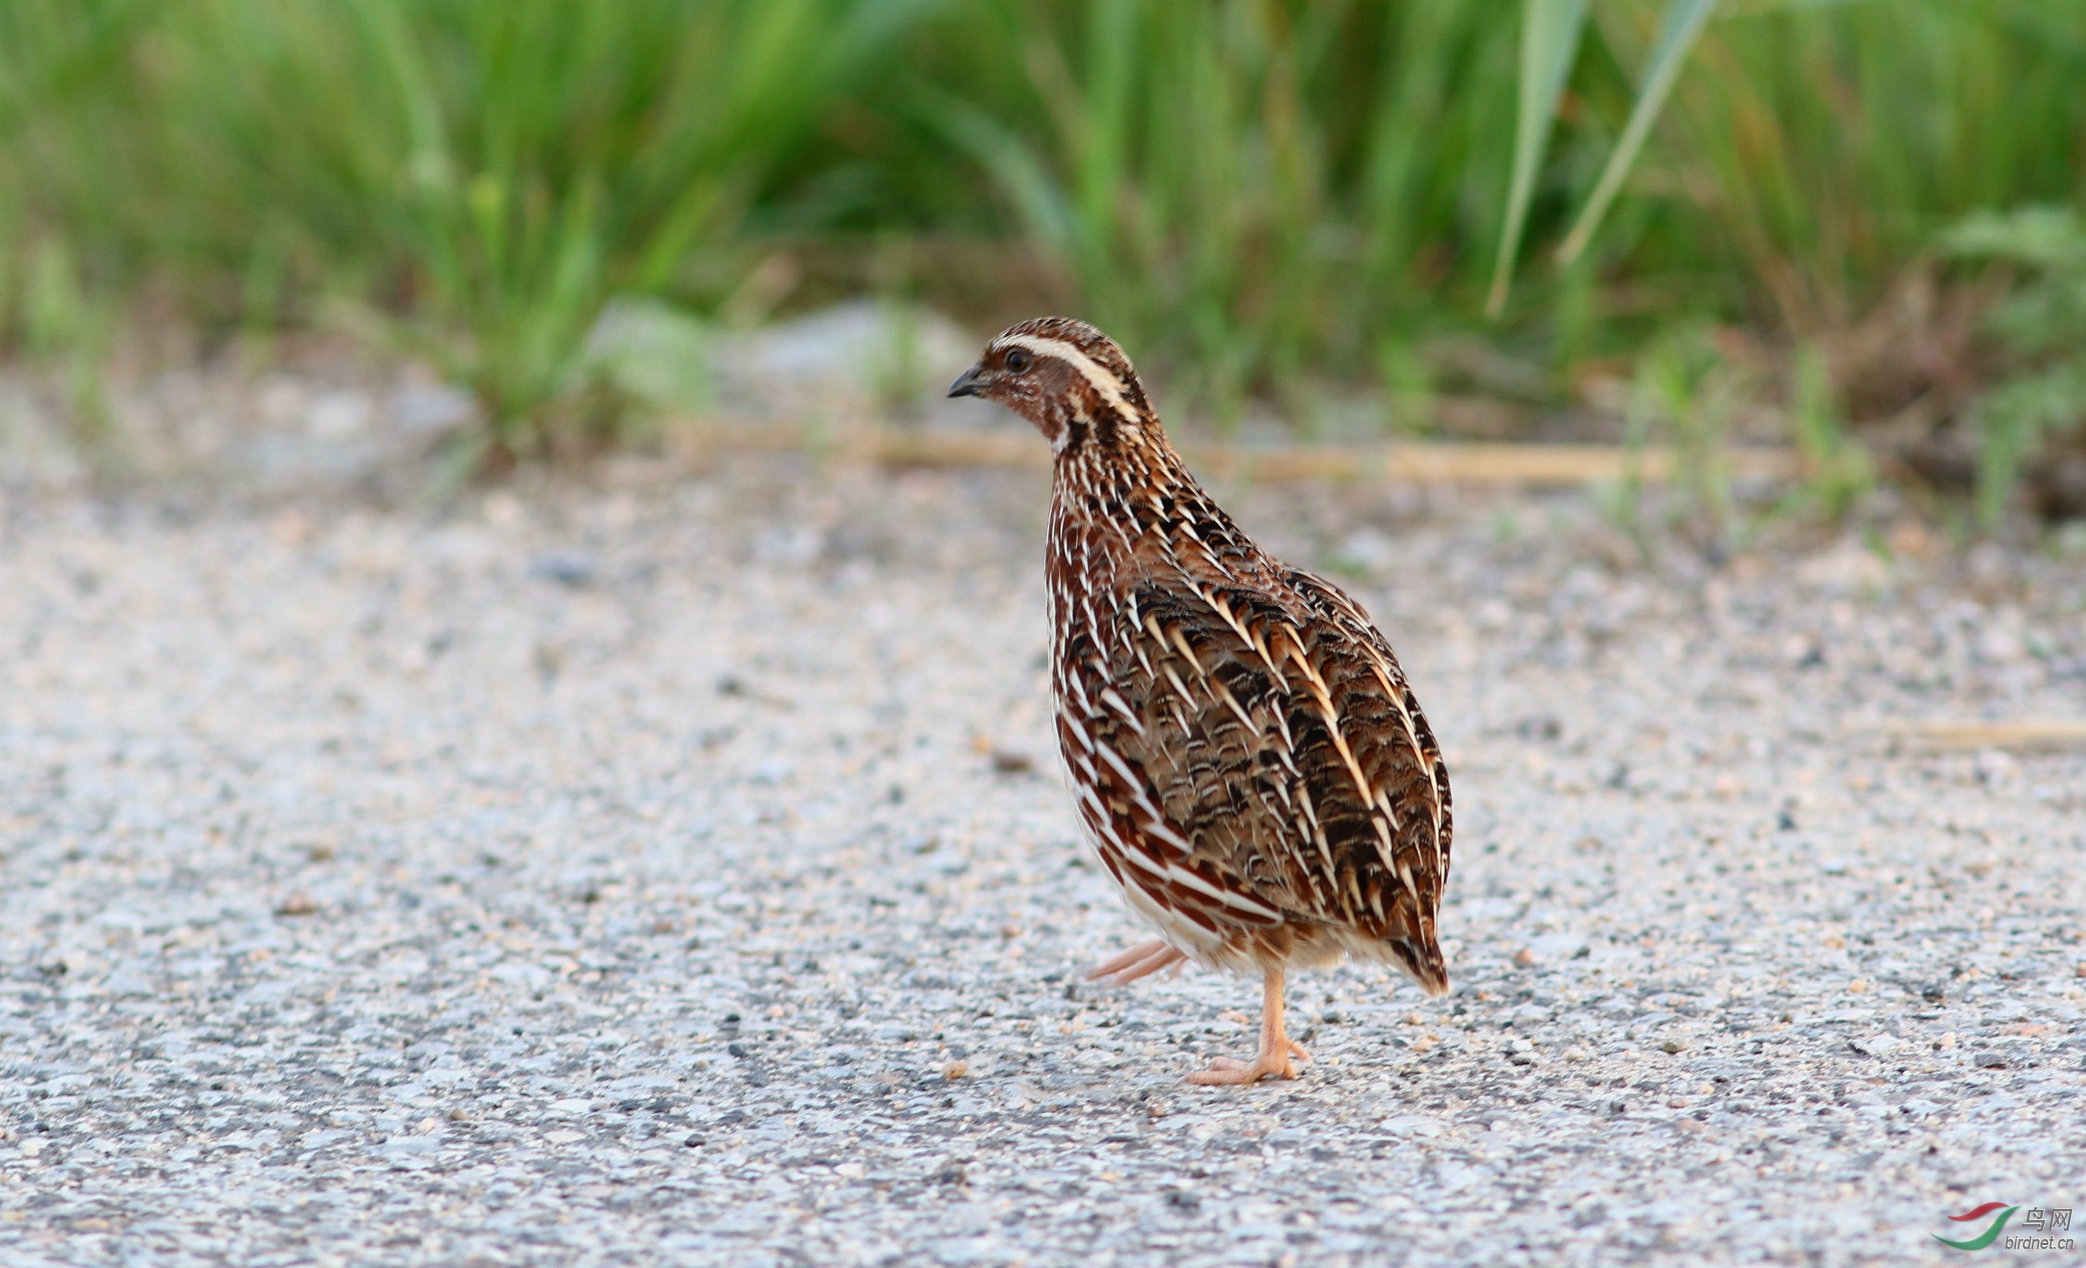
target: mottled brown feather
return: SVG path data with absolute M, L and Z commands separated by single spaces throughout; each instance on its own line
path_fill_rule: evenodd
M 1451 855 L 1450 783 L 1438 746 L 1391 648 L 1360 606 L 1329 581 L 1272 560 L 1208 496 L 1174 452 L 1121 350 L 1089 325 L 1046 318 L 1005 331 L 957 388 L 1004 402 L 1033 420 L 1057 452 L 1047 557 L 1058 739 L 1083 822 L 1107 871 L 1169 942 L 1205 965 L 1272 970 L 1352 953 L 1393 963 L 1434 994 L 1447 988 L 1435 922 Z

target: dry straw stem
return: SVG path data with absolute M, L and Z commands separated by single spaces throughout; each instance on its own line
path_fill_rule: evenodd
M 2086 746 L 2086 719 L 2023 718 L 1994 720 L 1934 720 L 1888 724 L 1883 729 L 1887 735 L 1935 749 L 1950 750 L 2008 749 L 2041 751 Z
M 1634 449 L 1618 446 L 1426 442 L 1333 446 L 1244 446 L 1235 444 L 1184 442 L 1179 446 L 1192 467 L 1213 476 L 1272 481 L 1321 479 L 1520 486 L 1578 486 L 1632 478 L 1653 481 L 1670 479 L 1677 466 L 1673 451 L 1658 447 Z M 847 429 L 816 443 L 803 428 L 707 422 L 675 432 L 690 449 L 784 450 L 817 447 L 828 453 L 900 467 L 1042 467 L 1049 462 L 1049 452 L 1030 435 L 923 431 L 881 427 Z M 1755 448 L 1726 451 L 1732 474 L 1741 479 L 1790 480 L 1802 474 L 1801 458 L 1792 450 Z

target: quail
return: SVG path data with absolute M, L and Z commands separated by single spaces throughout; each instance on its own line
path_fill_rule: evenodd
M 1285 971 L 1354 956 L 1393 965 L 1434 996 L 1448 989 L 1436 918 L 1452 850 L 1451 792 L 1441 751 L 1391 648 L 1362 607 L 1329 581 L 1271 558 L 1216 504 L 1181 461 L 1122 349 L 1090 324 L 1057 317 L 1027 321 L 998 334 L 948 391 L 1005 405 L 1037 427 L 1054 455 L 1046 563 L 1055 729 L 1077 812 L 1090 843 L 1132 910 L 1160 935 L 1095 967 L 1092 977 L 1121 984 L 1183 962 L 1264 977 L 1260 1051 L 1253 1061 L 1218 1058 L 1190 1082 L 1246 1085 L 1267 1077 L 1294 1078 L 1306 1052 L 1283 1029 Z

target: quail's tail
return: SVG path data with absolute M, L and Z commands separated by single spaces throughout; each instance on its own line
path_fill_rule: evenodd
M 1393 958 L 1429 996 L 1438 997 L 1446 994 L 1450 988 L 1443 955 L 1437 940 L 1430 931 L 1421 937 L 1396 939 L 1388 944 Z

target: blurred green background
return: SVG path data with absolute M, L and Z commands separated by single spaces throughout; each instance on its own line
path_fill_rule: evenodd
M 1358 401 L 1386 431 L 1462 434 L 1447 401 L 1494 400 L 1492 438 L 1725 433 L 1801 446 L 1826 505 L 1857 497 L 1873 465 L 1965 494 L 1988 525 L 2014 507 L 2086 514 L 2086 456 L 2076 457 L 2086 384 L 2086 0 L 1393 0 L 138 0 L 10 0 L 0 7 L 0 349 L 87 379 L 142 326 L 177 322 L 210 351 L 309 328 L 345 330 L 434 365 L 480 400 L 487 444 L 526 456 L 562 435 L 611 434 L 630 403 L 602 390 L 588 337 L 613 301 L 642 296 L 705 326 L 742 326 L 855 293 L 917 300 L 984 328 L 1049 309 L 1078 313 L 1108 328 L 1169 391 L 1170 413 L 1224 427 L 1253 407 L 1310 433 L 1335 401 Z M 1557 249 L 1582 222 L 1584 250 L 1562 262 Z

